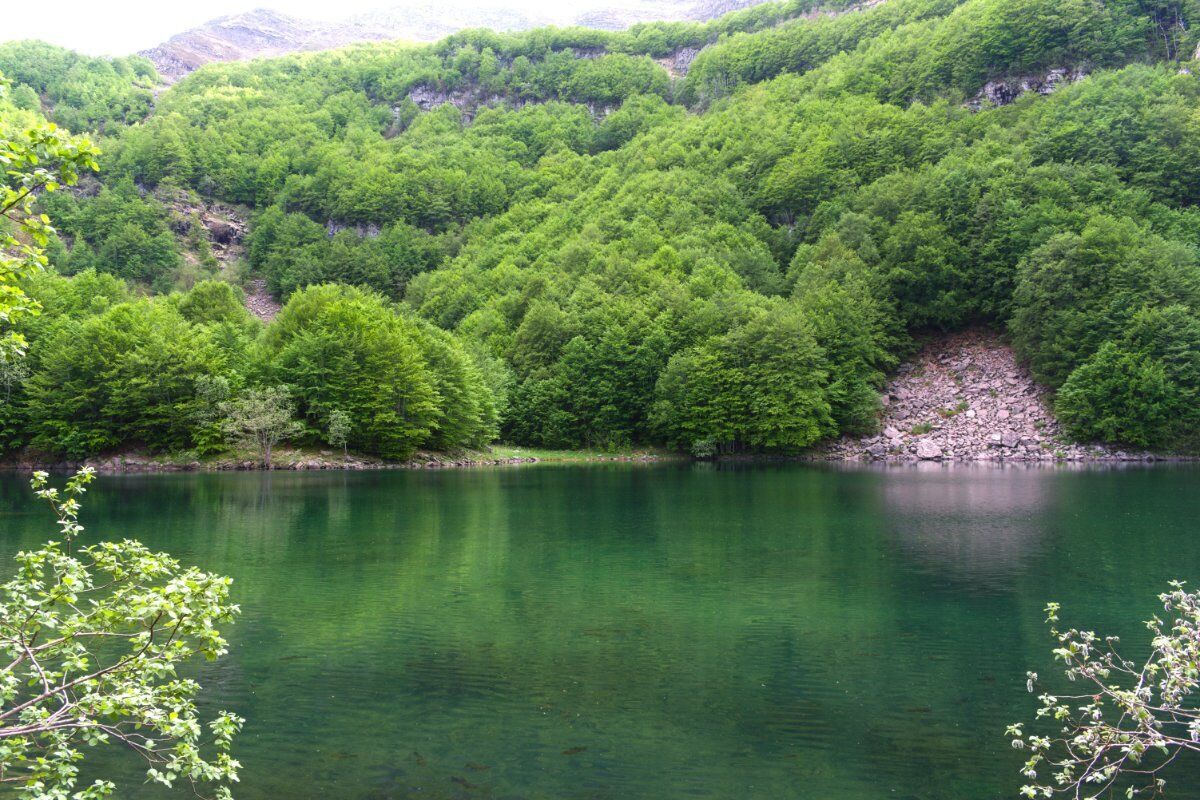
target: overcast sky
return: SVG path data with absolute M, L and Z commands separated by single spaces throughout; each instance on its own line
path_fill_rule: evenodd
M 217 0 L 60 0 L 52 5 L 53 14 L 38 14 L 36 3 L 21 4 L 19 12 L 5 13 L 0 41 L 34 38 L 95 55 L 125 55 L 157 44 L 172 35 L 219 16 L 246 11 L 256 7 L 267 7 L 294 16 L 318 19 L 340 19 L 375 8 L 404 5 L 403 0 Z M 562 0 L 512 0 L 504 5 L 530 12 L 562 9 Z M 493 0 L 486 0 L 483 5 L 493 7 L 500 4 Z

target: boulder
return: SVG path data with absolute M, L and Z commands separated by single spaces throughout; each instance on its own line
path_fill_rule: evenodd
M 940 447 L 931 441 L 924 440 L 917 443 L 916 453 L 917 457 L 923 460 L 935 460 L 942 458 L 942 451 Z

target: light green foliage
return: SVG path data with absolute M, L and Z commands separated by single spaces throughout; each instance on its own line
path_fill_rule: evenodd
M 344 456 L 348 447 L 349 437 L 353 429 L 353 421 L 348 413 L 339 409 L 330 412 L 326 438 L 330 445 L 342 448 Z
M 240 445 L 255 447 L 260 454 L 262 465 L 269 470 L 272 465 L 272 451 L 278 443 L 301 432 L 303 427 L 294 417 L 294 408 L 288 389 L 282 386 L 249 389 L 244 395 L 222 404 L 219 408 L 225 416 L 224 427 L 229 438 Z M 220 387 L 206 386 L 206 396 L 213 397 L 220 395 Z
M 197 283 L 191 290 L 179 296 L 178 310 L 185 319 L 194 324 L 216 324 L 227 323 L 239 326 L 254 326 L 254 320 L 244 306 L 244 295 L 239 289 L 225 282 L 210 280 Z
M 138 122 L 150 112 L 153 102 L 153 89 L 158 77 L 151 63 L 141 56 L 110 59 L 89 57 L 36 41 L 14 41 L 0 44 L 0 71 L 16 82 L 23 97 L 33 97 L 40 102 L 30 110 L 45 109 L 49 118 L 59 125 L 76 132 L 91 130 L 107 134 L 113 133 L 122 125 Z
M 1028 692 L 1039 691 L 1037 720 L 1027 733 L 1024 722 L 1007 727 L 1012 746 L 1029 754 L 1020 771 L 1026 782 L 1019 793 L 1025 798 L 1046 798 L 1061 794 L 1092 799 L 1104 797 L 1162 797 L 1167 783 L 1164 770 L 1181 756 L 1194 755 L 1200 723 L 1194 704 L 1200 684 L 1195 666 L 1200 655 L 1200 593 L 1185 591 L 1183 582 L 1171 581 L 1170 590 L 1158 596 L 1165 620 L 1155 616 L 1144 623 L 1151 636 L 1151 651 L 1144 661 L 1135 661 L 1119 638 L 1073 628 L 1060 630 L 1059 603 L 1048 603 L 1046 613 L 1051 635 L 1055 640 L 1054 659 L 1061 662 L 1068 682 L 1077 686 L 1062 694 L 1044 687 L 1036 672 L 1027 673 Z
M 83 527 L 78 521 L 79 499 L 93 475 L 87 468 L 68 480 L 62 491 L 50 486 L 46 472 L 35 473 L 32 484 L 37 496 L 49 503 L 57 517 L 60 536 L 36 550 L 19 552 L 17 574 L 4 585 L 0 609 L 0 646 L 8 663 L 0 672 L 0 781 L 28 800 L 93 800 L 113 796 L 115 784 L 103 779 L 79 786 L 80 762 L 90 748 L 123 746 L 146 761 L 146 780 L 170 786 L 183 783 L 228 800 L 240 766 L 229 750 L 244 720 L 226 711 L 205 722 L 197 710 L 198 681 L 178 676 L 177 667 L 201 657 L 212 661 L 228 652 L 218 626 L 231 622 L 240 610 L 229 598 L 231 579 L 185 567 L 165 553 L 154 553 L 132 539 L 81 546 Z

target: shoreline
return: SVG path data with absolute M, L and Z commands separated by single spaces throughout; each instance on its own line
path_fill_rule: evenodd
M 226 457 L 206 460 L 130 453 L 75 461 L 12 460 L 0 462 L 0 472 L 29 472 L 40 470 L 63 474 L 89 465 L 100 475 L 173 473 L 363 471 L 470 469 L 563 464 L 634 463 L 644 464 L 682 462 L 737 465 L 772 464 L 806 464 L 856 467 L 951 466 L 1072 466 L 1076 467 L 1200 463 L 1199 455 L 1175 455 L 1103 450 L 1059 456 L 1047 455 L 1035 458 L 996 454 L 930 459 L 894 454 L 880 458 L 865 454 L 839 452 L 828 445 L 820 450 L 794 455 L 746 454 L 721 456 L 711 459 L 693 459 L 685 454 L 666 451 L 626 451 L 607 453 L 592 451 L 551 451 L 531 450 L 526 454 L 515 454 L 520 448 L 501 448 L 501 452 L 472 452 L 455 455 L 440 453 L 420 453 L 408 460 L 398 462 L 353 455 L 344 456 L 283 451 L 268 470 L 254 458 Z
M 251 455 L 240 453 L 205 459 L 184 455 L 154 455 L 130 452 L 77 460 L 48 461 L 18 458 L 0 462 L 0 472 L 29 472 L 43 470 L 55 473 L 71 472 L 88 465 L 98 474 L 234 472 L 355 471 L 459 469 L 502 467 L 541 464 L 600 463 L 648 463 L 686 460 L 687 456 L 667 451 L 639 450 L 606 452 L 598 451 L 552 451 L 499 446 L 491 451 L 469 451 L 459 454 L 419 452 L 405 461 L 391 461 L 357 454 L 337 455 L 329 451 L 280 450 L 273 458 L 269 468 Z

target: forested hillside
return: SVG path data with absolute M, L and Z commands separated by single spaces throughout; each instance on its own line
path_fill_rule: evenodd
M 221 448 L 220 408 L 257 386 L 287 386 L 309 441 L 329 441 L 331 420 L 349 415 L 351 448 L 401 459 L 417 448 L 449 450 L 500 439 L 551 448 L 661 444 L 702 454 L 737 451 L 796 452 L 835 435 L 875 428 L 884 376 L 910 351 L 913 333 L 983 324 L 1006 332 L 1036 378 L 1056 392 L 1056 413 L 1075 438 L 1185 451 L 1200 445 L 1200 94 L 1200 0 L 875 0 L 861 4 L 791 0 L 740 11 L 709 23 L 652 23 L 621 32 L 545 29 L 515 34 L 467 31 L 430 46 L 364 45 L 323 53 L 205 67 L 153 98 L 153 72 L 142 59 L 96 60 L 29 43 L 0 45 L 0 70 L 15 82 L 0 114 L 10 130 L 42 114 L 78 132 L 93 132 L 103 151 L 99 175 L 42 202 L 60 232 L 47 249 L 54 269 L 25 287 L 44 311 L 19 323 L 29 354 L 0 373 L 0 448 L 79 457 L 124 447 L 213 453 Z M 201 215 L 212 202 L 239 209 L 250 220 L 243 263 L 220 263 Z M 261 276 L 285 307 L 265 326 L 242 309 L 237 283 Z M 1041 87 L 1000 108 L 988 101 L 996 83 Z

